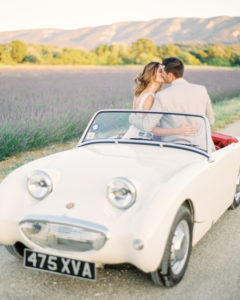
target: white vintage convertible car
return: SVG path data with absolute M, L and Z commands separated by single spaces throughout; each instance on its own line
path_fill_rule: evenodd
M 211 134 L 208 122 L 204 116 L 198 115 L 158 112 L 121 110 L 104 110 L 96 113 L 83 134 L 76 148 L 45 157 L 29 163 L 17 169 L 7 176 L 0 185 L 0 241 L 12 255 L 24 257 L 24 267 L 92 280 L 96 280 L 96 267 L 108 264 L 130 263 L 146 273 L 150 273 L 153 283 L 169 287 L 177 284 L 182 278 L 187 267 L 191 250 L 219 218 L 229 207 L 234 208 L 240 204 L 240 146 L 239 139 L 216 133 Z M 173 120 L 176 128 L 186 121 L 194 125 L 197 129 L 195 136 L 168 135 L 156 136 L 150 131 L 144 131 L 135 127 L 128 122 L 134 114 L 142 118 L 158 118 L 160 126 L 162 118 Z M 213 148 L 212 138 L 217 150 Z

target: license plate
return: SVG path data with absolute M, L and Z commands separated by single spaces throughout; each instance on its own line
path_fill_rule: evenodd
M 36 269 L 47 272 L 64 275 L 93 281 L 96 281 L 96 268 L 95 263 L 67 258 L 59 256 L 51 255 L 30 250 L 31 249 L 24 249 L 24 268 Z

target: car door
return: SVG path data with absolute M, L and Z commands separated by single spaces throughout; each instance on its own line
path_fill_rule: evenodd
M 212 202 L 211 208 L 212 217 L 212 221 L 216 222 L 217 220 L 232 203 L 233 201 L 238 173 L 240 169 L 240 147 L 239 143 L 234 143 L 212 153 L 212 161 L 209 166 L 208 174 L 209 184 L 208 182 L 209 190 L 212 194 L 211 200 Z

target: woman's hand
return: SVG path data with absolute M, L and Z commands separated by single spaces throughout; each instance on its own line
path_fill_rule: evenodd
M 184 123 L 182 124 L 178 127 L 176 129 L 176 134 L 187 136 L 191 136 L 195 134 L 197 132 L 197 128 L 196 127 L 191 125 L 188 123 Z

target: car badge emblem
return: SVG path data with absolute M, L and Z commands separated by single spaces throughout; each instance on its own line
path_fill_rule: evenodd
M 66 207 L 68 209 L 72 209 L 74 207 L 74 203 L 71 202 L 67 204 Z

